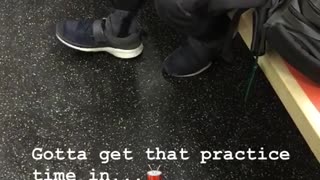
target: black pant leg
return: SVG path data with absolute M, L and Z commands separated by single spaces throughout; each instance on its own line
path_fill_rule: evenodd
M 136 11 L 140 9 L 143 4 L 144 4 L 145 0 L 111 0 L 113 5 L 115 9 L 130 11 Z
M 138 11 L 145 2 L 145 0 L 111 0 L 111 1 L 113 5 L 116 10 L 110 15 L 113 31 L 118 37 L 126 37 L 130 34 L 136 31 L 137 31 L 138 27 L 137 20 L 137 15 Z M 109 24 L 106 25 L 109 26 Z
M 207 8 L 208 4 L 206 0 L 155 0 L 156 8 L 160 17 L 170 25 L 179 31 L 185 34 L 204 41 L 209 41 L 218 39 L 222 38 L 226 34 L 229 23 L 229 20 L 225 13 L 213 14 L 208 12 Z

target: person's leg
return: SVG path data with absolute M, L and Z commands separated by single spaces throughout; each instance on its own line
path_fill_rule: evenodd
M 111 24 L 114 35 L 115 34 L 119 37 L 125 37 L 132 33 L 138 29 L 137 18 L 137 14 L 139 10 L 145 2 L 145 0 L 111 0 L 112 3 L 114 8 L 114 12 L 110 14 L 109 18 L 111 19 L 112 24 Z M 109 25 L 108 23 L 107 26 Z
M 209 14 L 207 7 L 208 4 L 206 0 L 155 0 L 155 5 L 159 16 L 167 23 L 172 26 L 179 31 L 196 38 L 202 40 L 206 40 L 217 39 L 223 35 L 224 35 L 228 23 L 226 20 L 226 14 L 222 12 L 215 14 Z
M 141 54 L 143 49 L 140 33 L 137 23 L 136 16 L 139 9 L 145 0 L 112 0 L 115 9 L 108 17 L 101 20 L 70 20 L 59 23 L 56 28 L 56 34 L 59 40 L 64 44 L 74 49 L 87 52 L 97 52 L 104 51 L 120 58 L 133 58 Z
M 179 31 L 185 34 L 189 37 L 186 45 L 179 48 L 169 56 L 164 63 L 164 70 L 170 75 L 178 77 L 187 77 L 196 75 L 204 71 L 212 64 L 211 60 L 217 52 L 215 45 L 225 36 L 229 23 L 228 18 L 224 12 L 220 12 L 215 14 L 209 14 L 207 10 L 208 1 L 204 0 L 155 0 L 155 4 L 160 18 Z
M 112 3 L 114 8 L 116 9 L 128 11 L 138 11 L 141 7 L 144 4 L 145 0 L 111 0 Z

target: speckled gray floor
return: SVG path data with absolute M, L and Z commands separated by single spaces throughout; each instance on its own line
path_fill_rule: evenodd
M 58 42 L 54 35 L 54 27 L 55 23 L 66 18 L 93 17 L 98 18 L 108 15 L 109 2 L 101 0 L 46 0 L 2 0 L 0 8 L 0 175 L 0 180 L 31 180 L 34 168 L 43 171 L 46 167 L 54 171 L 75 171 L 79 179 L 88 179 L 87 173 L 92 167 L 99 171 L 106 171 L 118 179 L 144 177 L 148 164 L 163 165 L 163 170 L 169 180 L 260 179 L 296 179 L 315 180 L 320 179 L 319 165 L 289 116 L 262 73 L 258 74 L 258 83 L 247 107 L 243 106 L 243 90 L 250 67 L 250 58 L 238 39 L 235 50 L 238 57 L 233 65 L 227 65 L 218 61 L 210 71 L 196 78 L 181 80 L 166 78 L 161 74 L 161 62 L 179 43 L 180 37 L 158 19 L 150 2 L 141 12 L 141 22 L 149 35 L 145 40 L 145 52 L 141 57 L 131 60 L 119 60 L 106 54 L 92 54 L 80 53 L 67 48 Z M 262 146 L 269 150 L 288 150 L 292 156 L 291 161 L 229 161 L 212 161 L 205 165 L 200 165 L 198 152 L 202 150 L 212 150 L 229 149 L 234 151 L 249 148 L 258 148 Z M 31 151 L 36 147 L 42 147 L 48 150 L 72 148 L 89 152 L 89 161 L 36 161 L 31 158 Z M 185 148 L 193 155 L 190 161 L 148 162 L 143 152 L 148 147 L 153 148 L 158 146 L 165 150 Z M 97 154 L 103 150 L 121 150 L 129 147 L 134 153 L 134 160 L 129 162 L 122 160 L 105 165 L 100 164 Z

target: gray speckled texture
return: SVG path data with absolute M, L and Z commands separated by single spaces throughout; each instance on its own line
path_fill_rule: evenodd
M 243 105 L 242 90 L 249 71 L 250 59 L 245 48 L 237 41 L 235 50 L 238 57 L 233 65 L 227 65 L 219 61 L 207 73 L 195 78 L 181 80 L 166 78 L 161 74 L 161 62 L 178 44 L 181 39 L 168 27 L 158 20 L 150 3 L 142 9 L 141 22 L 148 33 L 145 43 L 145 52 L 141 57 L 131 60 L 120 60 L 103 53 L 93 54 L 80 53 L 67 48 L 58 42 L 54 35 L 54 23 L 67 18 L 91 17 L 99 18 L 107 15 L 110 10 L 108 1 L 80 0 L 52 0 L 48 1 L 38 0 L 2 0 L 0 10 L 0 159 L 0 180 L 33 180 L 31 175 L 34 169 L 41 171 L 49 167 L 53 171 L 75 171 L 79 179 L 87 180 L 87 173 L 92 167 L 99 171 L 106 171 L 118 179 L 144 177 L 148 163 L 156 165 L 162 164 L 166 175 L 170 180 L 257 179 L 296 179 L 315 180 L 320 179 L 319 165 L 289 116 L 262 73 L 258 74 L 258 83 L 246 110 Z M 216 161 L 200 166 L 198 151 L 228 149 L 235 151 L 249 147 L 258 148 L 262 146 L 269 150 L 288 150 L 293 158 L 289 161 L 266 162 L 248 161 Z M 32 159 L 31 153 L 34 147 L 42 147 L 48 150 L 72 148 L 76 150 L 87 150 L 89 161 L 36 161 Z M 143 152 L 148 147 L 153 148 L 157 146 L 167 150 L 185 148 L 193 155 L 190 161 L 148 162 Z M 120 161 L 102 165 L 97 157 L 99 150 L 121 150 L 129 147 L 134 153 L 134 160 L 130 162 Z

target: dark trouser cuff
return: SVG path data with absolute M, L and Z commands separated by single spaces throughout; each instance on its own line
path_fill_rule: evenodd
M 128 11 L 138 11 L 142 6 L 145 2 L 145 0 L 112 0 L 112 3 L 115 9 L 123 10 Z

